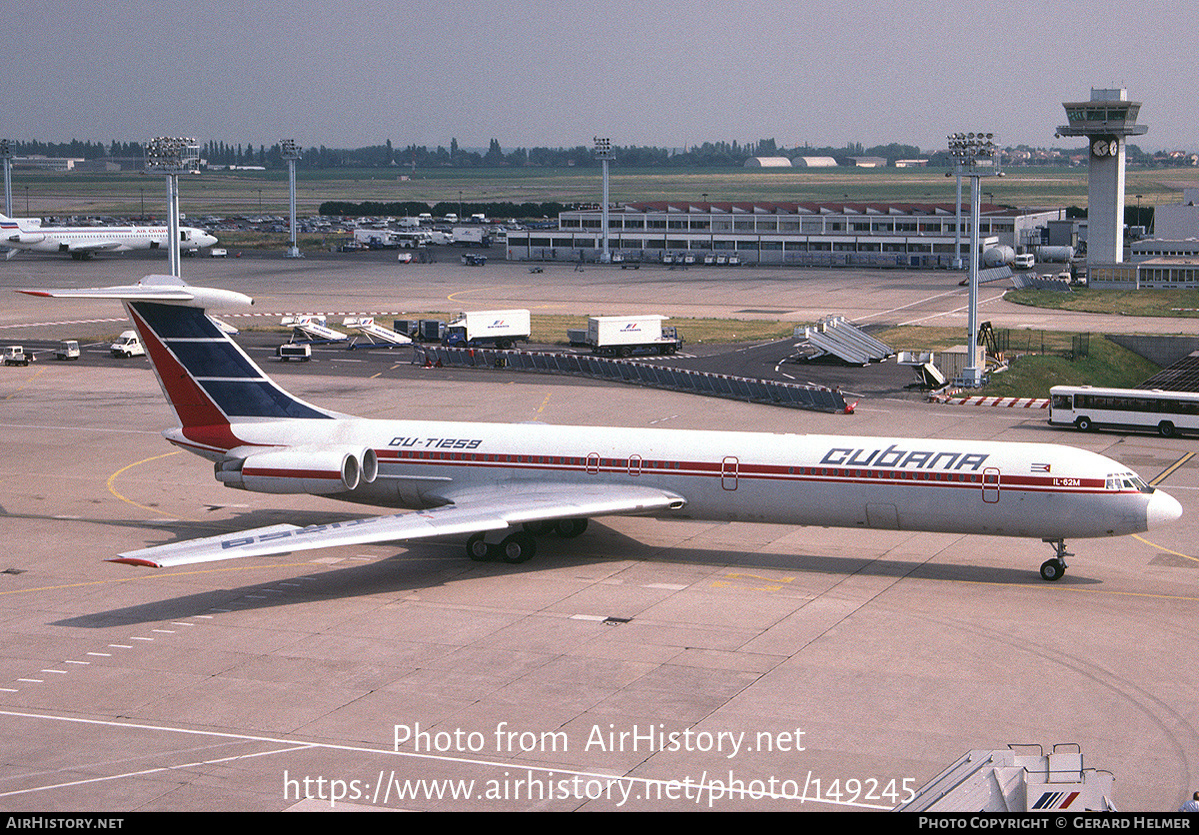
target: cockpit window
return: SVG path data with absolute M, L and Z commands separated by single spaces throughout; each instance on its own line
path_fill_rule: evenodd
M 1155 489 L 1134 473 L 1130 472 L 1120 473 L 1107 475 L 1105 489 L 1116 491 L 1123 490 L 1136 490 L 1142 493 L 1153 493 Z

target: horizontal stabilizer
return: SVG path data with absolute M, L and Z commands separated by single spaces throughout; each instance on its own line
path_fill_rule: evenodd
M 151 301 L 180 304 L 202 308 L 251 306 L 254 302 L 250 297 L 237 292 L 213 288 L 194 287 L 175 277 L 163 275 L 152 275 L 144 278 L 136 284 L 103 288 L 42 290 L 38 289 L 21 289 L 17 291 L 29 295 L 54 298 L 70 298 L 111 299 L 127 301 Z

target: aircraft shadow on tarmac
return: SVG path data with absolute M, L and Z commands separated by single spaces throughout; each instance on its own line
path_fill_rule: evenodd
M 58 620 L 50 625 L 84 628 L 110 628 L 211 614 L 216 609 L 243 611 L 373 595 L 397 595 L 458 582 L 613 562 L 639 562 L 712 566 L 738 571 L 748 570 L 884 577 L 991 585 L 1043 586 L 1034 560 L 1026 567 L 933 564 L 913 561 L 804 554 L 772 553 L 650 546 L 593 521 L 588 533 L 577 541 L 546 537 L 537 557 L 528 563 L 513 565 L 501 562 L 474 563 L 463 554 L 463 540 L 429 540 L 414 542 L 395 555 L 344 567 L 324 568 L 316 573 L 276 576 L 269 581 L 230 588 L 221 588 Z M 1062 585 L 1091 585 L 1103 581 L 1072 574 L 1062 580 Z M 236 564 L 241 568 L 270 571 L 272 564 L 265 559 L 252 565 Z M 303 586 L 280 592 L 280 582 L 304 578 Z M 611 612 L 606 616 L 635 619 L 637 613 Z M 171 569 L 151 570 L 147 578 L 172 574 Z M 286 555 L 271 559 L 298 567 Z M 1012 541 L 1014 558 L 1026 552 Z M 214 576 L 227 563 L 213 563 Z M 306 564 L 315 558 L 305 554 L 301 559 Z M 195 565 L 182 570 L 194 575 Z M 703 583 L 717 578 L 705 577 Z

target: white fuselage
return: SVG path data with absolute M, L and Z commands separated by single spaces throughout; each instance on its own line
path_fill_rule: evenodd
M 378 460 L 378 478 L 351 491 L 327 492 L 331 497 L 390 507 L 424 508 L 447 504 L 446 494 L 461 496 L 464 490 L 556 485 L 564 491 L 585 491 L 588 485 L 641 485 L 675 493 L 686 502 L 663 517 L 838 527 L 956 532 L 1054 539 L 1111 536 L 1143 532 L 1156 522 L 1177 519 L 1177 501 L 1147 487 L 1123 465 L 1095 453 L 1057 445 L 926 439 L 900 439 L 737 432 L 371 420 L 348 418 L 234 424 L 224 439 L 176 429 L 165 433 L 170 441 L 217 462 L 243 458 L 250 469 L 255 449 L 349 446 L 373 450 Z M 302 466 L 261 474 L 281 479 L 337 477 Z M 269 488 L 266 492 L 311 492 Z
M 1 243 L 15 249 L 28 251 L 77 254 L 81 253 L 112 252 L 166 248 L 169 238 L 169 229 L 164 226 L 137 226 L 47 227 L 9 221 L 3 226 Z M 213 245 L 218 239 L 200 229 L 189 227 L 180 227 L 180 250 L 191 250 Z

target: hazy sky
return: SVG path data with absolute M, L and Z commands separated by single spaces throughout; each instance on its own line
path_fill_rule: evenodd
M 812 0 L 736 2 L 641 0 L 634 2 L 419 0 L 338 4 L 313 0 L 167 3 L 142 0 L 108 5 L 49 0 L 5 19 L 1 62 L 11 90 L 0 133 L 11 139 L 125 141 L 175 134 L 258 146 L 293 137 L 302 145 L 347 148 L 373 144 L 486 146 L 494 136 L 506 152 L 514 147 L 591 145 L 593 135 L 610 136 L 614 144 L 681 147 L 706 141 L 772 138 L 786 146 L 900 141 L 937 150 L 950 132 L 992 130 L 1003 144 L 1076 146 L 1079 140 L 1054 141 L 1055 127 L 1065 121 L 1062 101 L 1088 99 L 1092 87 L 1126 87 L 1150 132 L 1134 141 L 1145 149 L 1199 149 L 1193 3 L 1076 0 L 853 3 Z

